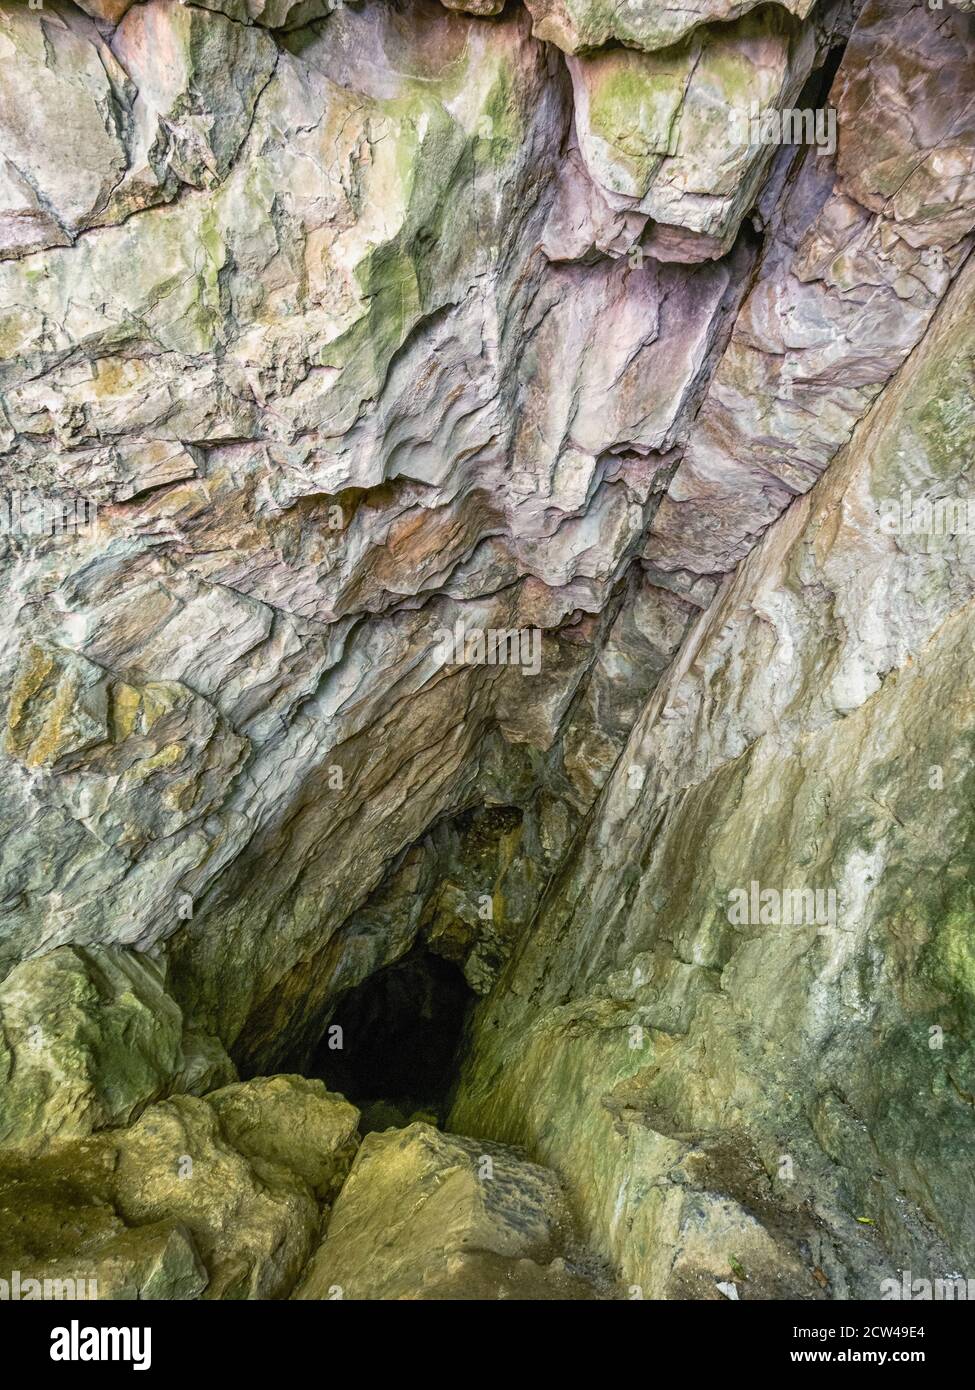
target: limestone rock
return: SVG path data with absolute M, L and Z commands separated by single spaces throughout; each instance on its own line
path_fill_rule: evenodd
M 29 768 L 53 765 L 71 754 L 81 754 L 108 741 L 108 683 L 103 669 L 71 652 L 57 652 L 31 642 L 24 649 L 15 677 L 8 710 L 6 750 Z
M 126 152 L 117 130 L 118 103 L 124 76 L 92 23 L 67 6 L 30 11 L 26 6 L 6 5 L 0 11 L 0 56 L 6 75 L 0 99 L 0 199 L 0 259 L 71 243 L 79 232 L 99 220 L 126 171 Z
M 333 1199 L 347 1174 L 358 1145 L 358 1111 L 340 1096 L 327 1092 L 323 1083 L 298 1076 L 275 1075 L 231 1085 L 207 1094 L 207 1103 L 216 1111 L 222 1132 L 234 1147 L 261 1169 L 282 1167 L 301 1177 L 320 1200 Z
M 498 14 L 503 10 L 506 0 L 440 0 L 448 9 L 464 11 L 476 15 L 486 16 Z
M 258 99 L 277 63 L 276 45 L 263 30 L 238 24 L 215 10 L 158 0 L 132 5 L 124 2 L 87 5 L 88 12 L 118 27 L 102 31 L 70 5 L 56 2 L 33 12 L 13 4 L 0 9 L 0 39 L 12 75 L 0 103 L 4 150 L 0 174 L 0 260 L 20 257 L 48 247 L 65 246 L 93 227 L 116 223 L 174 197 L 181 183 L 207 187 L 226 176 L 250 127 Z
M 173 1093 L 196 1095 L 205 1095 L 237 1081 L 236 1068 L 218 1039 L 212 1035 L 189 1028 L 184 1030 L 182 1038 L 182 1064 L 172 1087 Z
M 622 752 L 638 708 L 642 708 L 661 673 L 666 669 L 698 607 L 682 596 L 667 597 L 652 583 L 643 581 L 632 601 L 625 603 L 601 650 L 600 658 L 575 710 L 566 725 L 564 740 L 564 765 L 569 778 L 580 790 L 584 804 L 593 801 Z
M 77 0 L 79 7 L 94 18 L 103 20 L 113 25 L 117 24 L 134 2 L 134 0 Z
M 238 23 L 255 23 L 269 29 L 297 28 L 327 16 L 336 8 L 338 0 L 179 0 L 184 4 L 201 4 L 203 8 L 221 12 Z
M 169 143 L 168 162 L 179 179 L 197 188 L 221 179 L 227 174 L 248 131 L 258 97 L 274 69 L 278 57 L 272 40 L 258 29 L 237 24 L 217 12 L 159 0 L 149 0 L 129 10 L 112 39 L 112 51 L 139 91 L 132 115 L 151 133 L 143 137 L 147 145 L 164 140 Z
M 0 0 L 0 574 L 7 602 L 0 642 L 0 969 L 3 1162 L 43 1163 L 73 1213 L 113 1296 L 287 1296 L 300 1274 L 354 1143 L 351 1108 L 299 1077 L 349 993 L 418 950 L 446 957 L 476 993 L 473 1047 L 451 1127 L 519 1146 L 564 1176 L 589 1245 L 650 1297 L 872 1297 L 891 1264 L 971 1259 L 958 1157 L 972 1137 L 966 748 L 972 579 L 962 531 L 920 537 L 884 520 L 905 490 L 964 519 L 971 392 L 965 331 L 974 232 L 971 15 L 913 0 L 711 1 L 676 10 L 649 3 L 329 0 L 46 0 L 42 10 Z M 371 1295 L 555 1289 L 559 1243 L 439 1256 L 421 1219 L 396 1268 L 369 1270 Z M 854 918 L 851 932 L 729 921 L 726 894 L 760 882 L 788 894 L 831 884 Z M 456 1143 L 411 1127 L 402 1183 L 444 1172 L 473 1230 L 482 1220 Z M 745 117 L 836 113 L 836 148 L 765 144 Z M 73 1278 L 43 1217 L 44 1266 Z M 418 1104 L 390 1095 L 386 1117 L 405 1121 Z
M 492 346 L 499 313 L 524 314 L 545 263 L 504 271 L 500 260 L 548 216 L 538 182 L 566 123 L 565 93 L 521 13 L 488 25 L 432 5 L 418 7 L 425 31 L 384 7 L 345 8 L 281 54 L 236 162 L 217 187 L 80 238 L 70 261 L 50 261 L 40 284 L 20 261 L 4 286 L 10 352 L 16 360 L 3 404 L 24 452 L 11 451 L 8 482 L 62 488 L 68 478 L 99 497 L 98 529 L 35 549 L 34 583 L 58 591 L 43 649 L 102 668 L 110 708 L 120 710 L 107 738 L 47 784 L 14 772 L 5 842 L 9 898 L 21 902 L 5 930 L 4 955 L 14 961 L 39 932 L 49 944 L 97 935 L 124 913 L 127 940 L 144 947 L 179 930 L 193 952 L 217 950 L 224 963 L 204 979 L 191 964 L 187 994 L 226 1018 L 228 1042 L 322 940 L 319 905 L 330 902 L 338 929 L 392 863 L 383 821 L 407 808 L 399 849 L 467 797 L 457 773 L 491 726 L 496 671 L 441 676 L 434 634 L 460 617 L 483 627 L 571 625 L 603 601 L 641 522 L 647 487 L 638 462 L 612 484 L 584 458 L 532 460 L 526 433 L 514 477 L 496 440 L 515 423 L 500 399 L 521 374 L 528 395 L 535 365 L 509 333 L 502 363 Z M 257 920 L 281 922 L 280 881 L 241 863 L 240 871 L 271 894 L 262 909 L 250 903 L 239 980 L 217 982 L 239 959 L 216 945 L 224 928 L 181 927 L 180 903 L 192 900 L 195 922 L 238 911 L 239 894 L 204 907 L 207 893 L 247 852 L 273 854 L 279 811 L 333 779 L 344 768 L 342 824 L 350 828 L 365 797 L 385 803 L 372 852 L 346 834 L 342 851 L 317 836 L 292 842 L 307 897 L 269 953 Z M 664 290 L 603 275 L 590 290 L 567 275 L 548 297 L 591 316 L 626 297 L 632 346 L 646 370 L 670 357 L 677 338 L 639 320 Z M 580 642 L 552 640 L 546 699 L 531 710 L 509 700 L 503 722 L 513 737 L 551 745 L 548 717 L 567 707 L 592 655 Z M 391 786 L 374 723 L 391 717 L 367 686 L 377 662 L 396 670 L 418 697 L 401 715 L 417 731 L 416 752 Z M 579 433 L 589 451 L 620 440 L 651 408 L 645 372 L 631 368 L 620 410 L 603 430 L 596 419 L 609 380 L 589 372 Z M 730 288 L 726 273 L 716 271 L 685 300 L 691 343 L 674 365 L 678 380 L 700 377 Z M 34 834 L 24 808 L 40 792 L 57 861 L 43 867 L 16 847 Z M 315 874 L 354 865 L 358 901 L 320 891 Z M 454 730 L 430 775 L 420 731 L 433 709 L 437 726 Z M 640 436 L 654 441 L 675 429 L 682 402 L 665 401 Z M 201 43 L 224 22 L 199 10 L 184 21 L 165 20 Z M 151 6 L 128 14 L 112 42 L 121 53 L 127 31 L 164 20 Z M 411 86 L 385 54 L 400 41 L 424 83 Z M 443 583 L 458 596 L 418 611 L 414 597 Z M 93 353 L 90 368 L 68 360 L 79 332 Z M 373 405 L 378 391 L 397 427 L 381 430 Z M 441 219 L 452 188 L 468 218 Z M 243 497 L 263 500 L 241 530 Z M 55 320 L 66 326 L 52 351 L 44 337 Z M 626 372 L 629 345 L 613 355 L 612 371 Z M 167 710 L 149 726 L 145 698 Z M 436 362 L 436 372 L 417 378 L 419 361 Z M 264 962 L 241 991 L 256 952 Z M 9 649 L 14 673 L 27 657 Z M 460 713 L 481 706 L 465 730 Z
M 313 1258 L 294 1297 L 305 1300 L 333 1297 L 339 1288 L 343 1299 L 582 1299 L 595 1297 L 595 1288 L 566 1267 L 559 1254 L 567 1217 L 555 1176 L 497 1146 L 443 1134 L 422 1122 L 405 1128 L 367 1136 L 334 1209 L 325 1242 Z
M 650 527 L 645 557 L 662 568 L 711 573 L 731 569 L 790 500 L 808 489 L 851 433 L 859 417 L 918 341 L 955 270 L 968 253 L 975 214 L 971 198 L 972 112 L 956 95 L 967 79 L 975 41 L 959 19 L 957 34 L 929 24 L 925 9 L 902 3 L 881 6 L 870 2 L 861 13 L 833 88 L 840 137 L 836 175 L 811 151 L 776 215 L 757 282 L 742 307 L 669 490 Z M 905 104 L 917 84 L 940 94 L 923 108 L 940 112 L 930 129 L 887 120 L 887 111 Z M 873 54 L 878 43 L 912 54 L 909 65 L 884 66 L 881 90 L 875 90 Z
M 54 1141 L 78 1138 L 104 1126 L 127 1124 L 144 1106 L 170 1089 L 181 1062 L 182 1017 L 178 1006 L 166 994 L 158 965 L 120 949 L 91 947 L 85 950 L 63 947 L 51 953 L 22 962 L 0 984 L 0 1057 L 4 1082 L 0 1090 L 0 1146 L 35 1152 Z
M 328 1095 L 323 1086 L 292 1077 L 274 1077 L 236 1084 L 214 1093 L 213 1102 L 182 1095 L 149 1107 L 132 1126 L 63 1147 L 28 1164 L 9 1156 L 0 1159 L 0 1209 L 13 1218 L 5 1222 L 0 1258 L 35 1278 L 94 1278 L 101 1298 L 273 1298 L 287 1295 L 319 1236 L 321 1217 L 313 1186 L 326 1197 L 341 1183 L 354 1157 L 358 1112 L 339 1097 Z
M 974 266 L 969 260 L 924 341 L 820 483 L 768 532 L 703 616 L 636 724 L 575 859 L 552 889 L 479 1022 L 473 1057 L 450 1123 L 525 1145 L 560 1170 L 586 1211 L 598 1250 L 622 1265 L 625 1278 L 662 1297 L 683 1266 L 728 1282 L 722 1196 L 756 1213 L 765 1234 L 752 1230 L 758 1260 L 779 1270 L 779 1296 L 819 1269 L 836 1297 L 876 1297 L 893 1266 L 922 1271 L 964 1267 L 974 1257 L 964 1209 L 969 1189 L 972 973 L 964 929 L 969 889 L 958 866 L 967 856 L 971 623 L 975 578 L 966 532 L 916 530 L 903 519 L 904 493 L 931 500 L 958 486 L 962 440 L 971 432 Z M 725 1162 L 696 1184 L 713 1195 L 687 1235 L 686 1182 L 672 1179 L 689 1139 L 739 1155 L 756 1144 L 752 1176 Z M 733 913 L 735 893 L 775 891 L 759 912 Z M 816 887 L 822 898 L 810 913 L 804 889 Z M 782 908 L 787 890 L 803 911 Z
M 111 1155 L 96 1142 L 94 1146 L 74 1144 L 64 1151 L 64 1158 L 43 1157 L 28 1164 L 8 1158 L 0 1159 L 0 1258 L 8 1281 L 16 1270 L 20 1280 L 37 1280 L 36 1297 L 65 1298 L 110 1300 L 193 1299 L 206 1288 L 207 1275 L 187 1228 L 178 1223 L 165 1221 L 129 1229 L 112 1206 L 109 1193 Z
M 111 1199 L 128 1226 L 176 1220 L 187 1227 L 209 1275 L 207 1298 L 278 1297 L 292 1285 L 305 1260 L 318 1227 L 318 1208 L 306 1184 L 285 1168 L 261 1161 L 258 1169 L 223 1136 L 218 1113 L 203 1100 L 179 1096 L 151 1108 L 127 1131 L 110 1136 L 116 1155 Z
M 670 47 L 700 25 L 735 19 L 754 8 L 754 0 L 698 0 L 673 8 L 658 5 L 649 0 L 624 0 L 610 5 L 603 0 L 525 0 L 534 20 L 534 32 L 538 38 L 554 43 L 569 54 L 600 48 L 614 41 L 629 48 L 650 52 Z M 812 0 L 778 0 L 791 13 L 804 19 L 812 7 Z
M 545 229 L 542 249 L 550 261 L 576 261 L 596 262 L 601 254 L 622 254 L 636 245 L 646 224 L 646 217 L 637 210 L 613 207 L 603 190 L 590 178 L 577 143 L 568 152 L 561 171 L 556 196 Z
M 735 112 L 791 106 L 812 69 L 818 48 L 812 30 L 795 28 L 779 10 L 771 7 L 660 54 L 613 48 L 567 60 L 573 83 L 575 123 L 582 157 L 590 176 L 608 199 L 670 228 L 684 228 L 686 248 L 700 237 L 699 259 L 723 255 L 731 247 L 743 217 L 753 204 L 772 149 L 743 138 Z

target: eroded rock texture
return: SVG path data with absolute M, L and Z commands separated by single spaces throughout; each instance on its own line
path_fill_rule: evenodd
M 883 1276 L 975 1265 L 964 1156 L 972 1141 L 974 965 L 968 855 L 971 558 L 966 534 L 892 530 L 888 510 L 902 495 L 964 504 L 971 453 L 975 20 L 960 7 L 882 0 L 771 4 L 462 0 L 46 0 L 43 8 L 0 0 L 0 476 L 6 621 L 0 643 L 0 1179 L 20 1217 L 10 1257 L 59 1278 L 82 1246 L 60 1249 L 62 1207 L 111 1297 L 320 1297 L 348 1283 L 363 1297 L 610 1297 L 618 1285 L 668 1297 L 876 1297 Z M 358 1144 L 356 1109 L 327 1089 L 329 1024 L 357 986 L 421 946 L 455 964 L 471 993 L 471 1027 L 447 1136 L 421 1123 L 367 1138 L 328 1227 L 328 1211 Z M 731 921 L 729 894 L 752 886 L 835 893 L 832 922 Z M 456 1248 L 437 1248 L 435 1203 L 378 1269 L 383 1217 L 447 1175 Z M 798 110 L 834 119 L 792 144 L 756 139 L 754 114 Z M 507 1176 L 496 1201 L 476 1184 L 491 1153 Z M 469 634 L 503 634 L 502 659 L 463 645 Z
M 326 1240 L 311 1261 L 295 1297 L 305 1301 L 340 1296 L 360 1300 L 409 1298 L 456 1299 L 583 1300 L 597 1296 L 597 1288 L 562 1255 L 568 1218 L 557 1180 L 548 1170 L 520 1159 L 500 1146 L 485 1146 L 417 1124 L 366 1137 L 330 1221 Z
M 823 1270 L 837 1296 L 877 1297 L 884 1260 L 923 1269 L 973 1260 L 969 1155 L 973 1073 L 971 887 L 969 879 L 973 566 L 969 538 L 889 535 L 878 518 L 907 489 L 942 494 L 972 438 L 973 266 L 969 264 L 918 352 L 872 411 L 822 483 L 766 535 L 699 622 L 636 725 L 573 858 L 542 905 L 537 926 L 483 1018 L 454 1122 L 520 1142 L 574 1176 L 601 1242 L 654 1297 L 678 1296 L 689 1273 L 711 1290 L 735 1274 L 710 1243 L 687 1256 L 688 1231 L 729 1203 L 766 1218 L 748 1275 L 785 1296 L 814 1296 L 813 1268 Z M 729 892 L 752 883 L 835 892 L 836 913 L 790 925 L 768 916 L 744 925 L 728 918 Z M 864 1240 L 856 1219 L 873 1222 L 878 1240 Z
M 276 1298 L 287 1294 L 318 1241 L 323 1201 L 333 1198 L 348 1172 L 358 1143 L 358 1112 L 340 1097 L 299 1076 L 260 1078 L 212 1092 L 205 1100 L 183 1095 L 147 1108 L 133 1126 L 69 1144 L 32 1162 L 0 1156 L 0 1211 L 4 1215 L 0 1251 L 5 1267 L 40 1281 L 74 1279 L 82 1269 L 97 1285 L 97 1297 L 115 1299 Z

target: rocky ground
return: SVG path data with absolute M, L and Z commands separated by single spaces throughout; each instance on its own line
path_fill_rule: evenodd
M 975 22 L 969 6 L 896 0 L 699 0 L 675 10 L 649 0 L 135 0 L 0 0 L 0 554 L 7 614 L 0 644 L 0 1277 L 97 1279 L 100 1298 L 875 1299 L 887 1276 L 975 1277 L 971 1152 L 975 1131 L 975 941 L 971 856 L 974 527 L 931 525 L 935 502 L 965 520 L 975 435 Z M 740 138 L 754 110 L 833 112 L 836 142 L 774 144 Z M 516 660 L 457 659 L 457 632 L 523 637 Z M 767 892 L 828 898 L 816 918 L 729 909 Z M 374 1067 L 430 1051 L 443 1034 L 438 1069 L 383 1090 Z M 903 524 L 905 497 L 929 505 L 927 525 Z

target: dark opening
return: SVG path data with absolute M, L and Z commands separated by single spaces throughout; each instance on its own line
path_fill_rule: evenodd
M 475 997 L 459 968 L 420 945 L 395 963 L 376 972 L 341 998 L 309 1066 L 310 1075 L 321 1077 L 331 1089 L 342 1093 L 363 1111 L 362 1131 L 407 1124 L 419 1111 L 443 1124 L 450 1103 L 467 1016 Z M 335 1048 L 335 1025 L 341 1026 L 341 1049 Z

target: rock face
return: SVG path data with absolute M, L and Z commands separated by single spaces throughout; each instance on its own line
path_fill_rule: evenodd
M 0 1093 L 0 1146 L 36 1153 L 63 1140 L 85 1136 L 98 1129 L 127 1123 L 149 1102 L 173 1090 L 206 1091 L 235 1077 L 233 1065 L 217 1040 L 184 1033 L 181 1010 L 166 992 L 160 971 L 148 958 L 123 949 L 63 947 L 20 963 L 0 984 L 0 1009 L 3 1021 L 0 1058 L 5 1083 Z
M 661 566 L 701 572 L 727 571 L 745 554 L 765 525 L 819 476 L 887 380 L 914 348 L 957 265 L 968 255 L 974 219 L 970 115 L 960 111 L 958 93 L 969 89 L 972 51 L 969 26 L 932 31 L 922 8 L 866 4 L 837 74 L 830 98 L 836 107 L 839 143 L 834 170 L 816 153 L 808 154 L 771 218 L 767 248 L 672 483 L 651 526 L 645 555 Z M 921 130 L 907 115 L 891 124 L 885 112 L 911 106 L 915 88 L 939 91 L 933 130 Z M 912 52 L 910 64 L 877 65 L 877 48 Z
M 599 48 L 614 41 L 629 48 L 651 52 L 669 47 L 700 26 L 716 21 L 734 20 L 755 8 L 753 0 L 697 0 L 679 7 L 660 6 L 641 0 L 624 0 L 610 5 L 603 0 L 528 0 L 536 36 L 556 44 L 567 53 Z M 780 0 L 787 11 L 804 19 L 812 7 L 812 0 Z
M 701 619 L 636 725 L 573 857 L 542 904 L 537 925 L 483 1015 L 452 1125 L 525 1144 L 576 1186 L 604 1250 L 652 1297 L 679 1296 L 690 1221 L 726 1220 L 729 1201 L 762 1213 L 779 1249 L 758 1256 L 757 1296 L 802 1296 L 815 1296 L 814 1269 L 825 1272 L 836 1297 L 878 1297 L 883 1270 L 967 1267 L 975 1255 L 968 1206 L 973 1069 L 969 838 L 972 605 L 975 575 L 967 536 L 913 534 L 892 528 L 904 495 L 944 496 L 972 437 L 975 265 L 969 263 L 921 346 L 823 479 L 758 545 Z M 819 892 L 814 914 L 784 908 L 777 894 Z M 714 1244 L 707 1271 L 712 1289 L 731 1277 Z M 756 1267 L 742 1256 L 745 1298 L 755 1289 Z M 740 906 L 765 891 L 757 914 Z M 674 1164 L 696 1175 L 675 1184 Z
M 0 1158 L 0 1210 L 4 1219 L 0 1256 L 4 1268 L 26 1271 L 36 1280 L 94 1279 L 94 1297 L 111 1299 L 276 1298 L 287 1296 L 317 1240 L 321 1222 L 320 1199 L 333 1196 L 348 1171 L 356 1148 L 358 1112 L 340 1097 L 301 1077 L 278 1076 L 225 1087 L 200 1100 L 184 1095 L 148 1108 L 131 1127 L 65 1146 L 29 1164 L 11 1157 Z
M 562 1255 L 569 1216 L 553 1174 L 496 1145 L 480 1145 L 417 1123 L 366 1137 L 335 1208 L 324 1243 L 312 1259 L 295 1297 L 300 1300 L 335 1298 L 362 1300 L 407 1299 L 585 1299 L 597 1296 L 594 1286 L 568 1268 Z
M 975 194 L 972 13 L 909 0 L 602 4 L 591 0 L 50 0 L 0 3 L 0 559 L 8 617 L 0 637 L 0 1179 L 17 1218 L 10 1267 L 68 1279 L 89 1250 L 109 1297 L 330 1297 L 607 1297 L 621 1286 L 661 1298 L 874 1298 L 885 1275 L 961 1268 L 975 1260 L 963 1173 L 975 1092 L 968 852 L 971 558 L 967 547 Z M 356 1106 L 333 1094 L 328 1063 L 360 986 L 422 950 L 454 966 L 470 1010 L 447 1136 L 423 1123 L 369 1136 L 341 1193 L 358 1141 Z M 349 1099 L 406 1118 L 402 1095 L 355 1094 Z M 486 1154 L 503 1176 L 495 1188 L 470 1173 Z
M 771 6 L 733 25 L 714 27 L 665 52 L 643 53 L 631 48 L 613 48 L 567 60 L 573 83 L 575 127 L 582 161 L 593 184 L 610 206 L 623 207 L 659 225 L 648 241 L 648 251 L 664 260 L 696 260 L 723 255 L 733 244 L 745 214 L 752 208 L 773 151 L 771 146 L 742 139 L 735 112 L 746 118 L 746 109 L 791 107 L 834 31 L 838 16 L 827 8 L 825 29 L 797 28 L 784 13 Z

